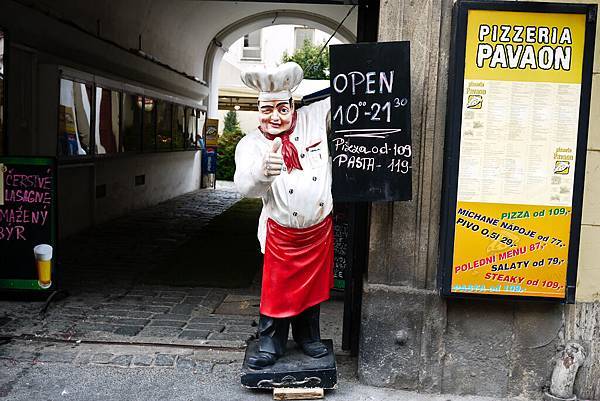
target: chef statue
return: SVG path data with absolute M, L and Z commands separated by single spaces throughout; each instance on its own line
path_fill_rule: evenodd
M 303 80 L 303 71 L 297 63 L 289 62 L 272 69 L 259 69 L 243 72 L 240 78 L 247 86 L 258 91 L 259 127 L 243 137 L 237 146 L 235 156 L 236 168 L 234 180 L 239 192 L 248 197 L 261 197 L 263 205 L 258 227 L 258 237 L 264 257 L 259 326 L 258 352 L 248 358 L 249 368 L 260 369 L 273 364 L 285 352 L 290 322 L 294 340 L 306 355 L 317 358 L 327 355 L 328 349 L 320 340 L 319 316 L 320 303 L 328 299 L 333 283 L 333 229 L 332 225 L 331 164 L 328 152 L 326 125 L 326 117 L 330 107 L 329 98 L 295 110 L 291 93 Z

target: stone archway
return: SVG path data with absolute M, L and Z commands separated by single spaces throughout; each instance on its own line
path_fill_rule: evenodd
M 237 21 L 220 30 L 212 40 L 207 49 L 204 62 L 203 80 L 208 83 L 210 90 L 208 102 L 208 117 L 216 117 L 218 106 L 218 96 L 219 66 L 226 51 L 235 41 L 245 34 L 262 28 L 274 25 L 306 25 L 331 34 L 337 30 L 335 37 L 344 43 L 356 43 L 356 36 L 353 32 L 343 25 L 338 28 L 339 22 L 321 15 L 299 10 L 280 10 L 271 11 L 255 14 Z

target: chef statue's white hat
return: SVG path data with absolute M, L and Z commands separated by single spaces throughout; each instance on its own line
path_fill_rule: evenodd
M 303 79 L 303 70 L 299 65 L 293 62 L 288 62 L 274 68 L 266 68 L 262 67 L 248 70 L 241 73 L 241 80 L 247 86 L 260 92 L 257 100 L 287 100 L 291 98 L 291 94 L 297 87 Z

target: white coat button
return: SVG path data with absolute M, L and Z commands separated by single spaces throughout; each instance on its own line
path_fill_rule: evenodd
M 297 212 L 293 212 L 293 216 L 297 216 L 299 214 Z
M 293 189 L 290 189 L 289 192 L 289 194 L 293 194 L 294 190 L 293 192 Z

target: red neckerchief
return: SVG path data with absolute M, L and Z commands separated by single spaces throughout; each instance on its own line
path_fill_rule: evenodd
M 273 140 L 278 137 L 281 138 L 282 142 L 281 153 L 288 172 L 289 174 L 294 169 L 303 170 L 302 166 L 301 166 L 296 147 L 290 141 L 289 137 L 294 131 L 296 126 L 297 116 L 296 111 L 294 111 L 290 128 L 286 131 L 278 135 L 273 135 L 263 131 L 259 125 L 259 129 L 264 136 L 269 140 Z

